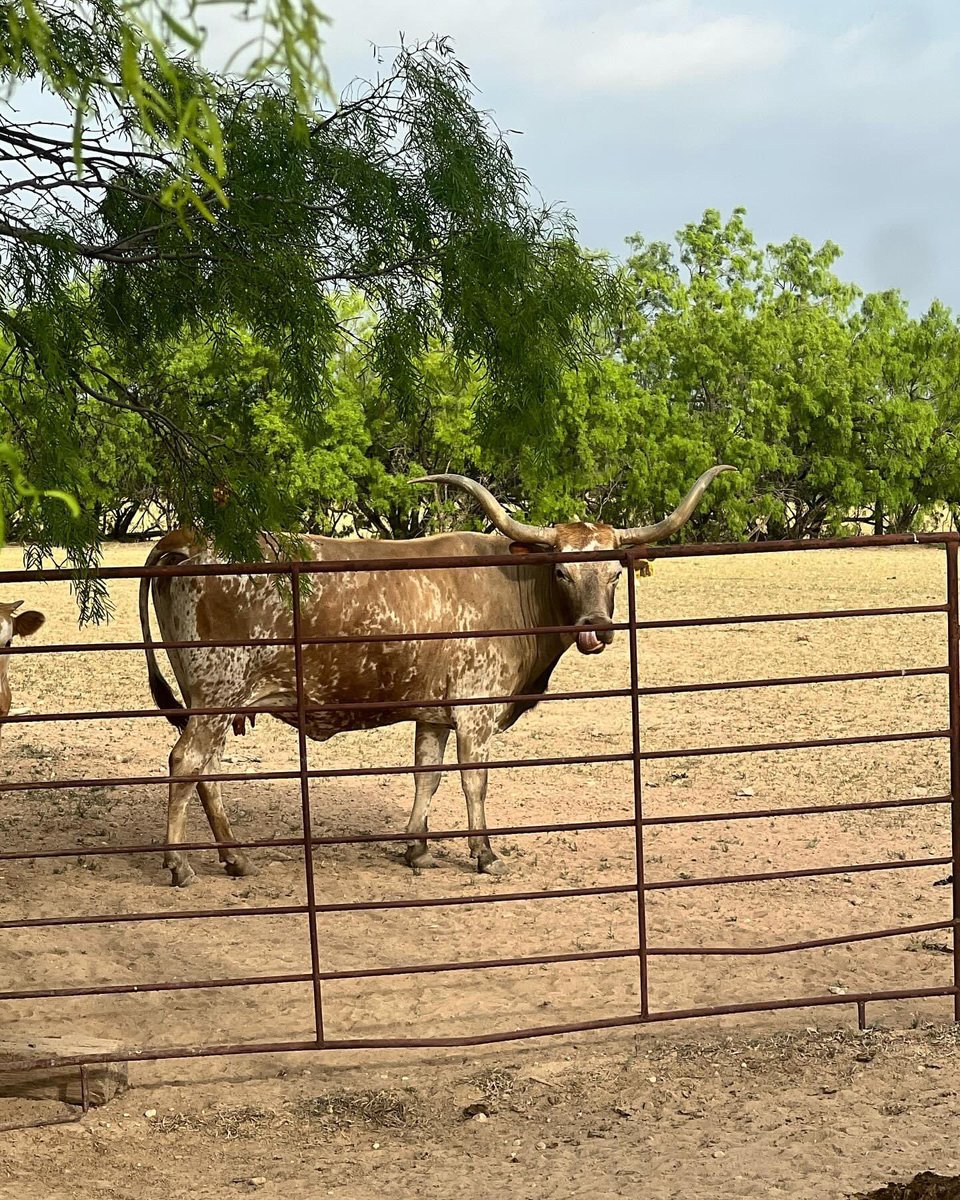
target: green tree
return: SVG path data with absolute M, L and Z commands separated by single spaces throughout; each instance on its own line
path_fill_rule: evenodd
M 0 124 L 7 165 L 0 197 L 0 335 L 7 348 L 3 376 L 8 434 L 30 479 L 40 488 L 83 489 L 87 455 L 81 411 L 103 428 L 110 414 L 131 414 L 142 424 L 157 488 L 176 513 L 241 557 L 256 553 L 256 530 L 298 527 L 290 490 L 275 485 L 247 438 L 259 394 L 231 387 L 204 410 L 193 388 L 156 387 L 156 368 L 173 340 L 199 337 L 229 345 L 236 329 L 273 351 L 272 382 L 308 447 L 323 441 L 326 405 L 337 401 L 331 363 L 349 329 L 340 324 L 338 295 L 356 288 L 376 322 L 364 345 L 367 363 L 399 414 L 415 418 L 425 386 L 424 346 L 446 346 L 458 370 L 476 369 L 478 418 L 492 439 L 518 448 L 550 414 L 548 399 L 587 346 L 589 321 L 614 303 L 618 289 L 603 262 L 580 253 L 569 216 L 539 207 L 500 133 L 476 107 L 466 71 L 443 41 L 400 51 L 391 69 L 326 111 L 311 108 L 305 89 L 317 71 L 310 41 L 285 82 L 262 77 L 269 55 L 249 78 L 211 75 L 190 58 L 175 58 L 137 24 L 138 5 L 99 0 L 81 8 L 51 2 L 28 8 L 6 6 L 0 69 L 7 86 L 30 78 L 49 84 L 72 110 L 74 130 L 40 130 L 16 116 Z M 39 553 L 61 544 L 75 563 L 96 559 L 96 523 L 90 515 L 78 523 L 41 498 L 26 526 Z M 281 28 L 289 6 L 276 4 Z

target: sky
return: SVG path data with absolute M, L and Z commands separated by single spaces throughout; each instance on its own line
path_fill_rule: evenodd
M 837 271 L 869 290 L 899 288 L 917 312 L 936 296 L 960 311 L 960 7 L 955 0 L 741 0 L 351 0 L 326 0 L 331 19 L 326 57 L 337 89 L 378 70 L 371 43 L 385 48 L 438 33 L 450 34 L 478 89 L 478 101 L 511 135 L 515 155 L 545 199 L 572 209 L 584 244 L 622 255 L 627 234 L 666 240 L 710 206 L 724 213 L 741 204 L 759 241 L 766 243 L 798 234 L 818 243 L 831 238 L 845 251 Z
M 952 0 L 444 0 L 319 0 L 331 19 L 325 56 L 338 92 L 386 68 L 402 33 L 407 45 L 435 34 L 450 35 L 478 90 L 477 101 L 510 135 L 514 153 L 544 199 L 572 210 L 584 245 L 624 256 L 627 235 L 666 241 L 710 206 L 726 214 L 740 204 L 759 243 L 776 242 L 798 233 L 816 244 L 832 239 L 844 252 L 836 270 L 866 290 L 898 288 L 917 313 L 937 297 L 960 312 L 960 4 Z M 208 53 L 225 56 L 250 35 L 238 28 L 236 4 L 207 7 Z M 27 90 L 18 97 L 30 117 L 52 116 L 47 100 Z

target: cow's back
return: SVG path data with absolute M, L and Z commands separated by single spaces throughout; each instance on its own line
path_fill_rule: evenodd
M 362 564 L 376 560 L 423 559 L 425 568 L 302 573 L 302 622 L 304 680 L 307 705 L 359 704 L 509 694 L 523 690 L 563 649 L 532 637 L 391 641 L 391 635 L 519 628 L 538 621 L 529 604 L 538 569 L 520 564 L 494 567 L 426 566 L 431 559 L 504 554 L 509 542 L 497 535 L 455 533 L 408 541 L 320 538 L 305 538 L 305 558 Z M 154 599 L 164 640 L 225 640 L 290 639 L 293 634 L 291 605 L 272 575 L 183 577 L 158 581 Z M 296 703 L 295 658 L 292 646 L 191 648 L 171 655 L 180 686 L 191 706 Z M 375 711 L 339 710 L 309 715 L 310 734 L 321 739 L 337 731 L 415 719 L 455 724 L 456 709 L 398 707 Z M 197 562 L 217 561 L 210 551 L 179 536 L 170 549 Z M 494 719 L 500 727 L 511 722 L 511 706 L 498 706 Z M 362 640 L 347 642 L 310 642 L 339 636 Z M 265 557 L 277 561 L 272 549 L 265 543 Z

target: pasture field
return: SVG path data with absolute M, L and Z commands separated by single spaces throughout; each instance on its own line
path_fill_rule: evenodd
M 951 1122 L 956 1107 L 958 1050 L 946 998 L 870 1005 L 868 1032 L 858 1034 L 853 1005 L 666 1024 L 470 1050 L 288 1055 L 132 1064 L 132 1090 L 75 1126 L 5 1134 L 0 1142 L 0 1195 L 39 1196 L 340 1196 L 459 1195 L 464 1187 L 514 1196 L 842 1196 L 926 1169 L 960 1175 Z M 0 918 L 302 903 L 304 871 L 297 851 L 255 850 L 256 877 L 228 879 L 211 853 L 194 854 L 195 886 L 172 890 L 158 856 L 89 856 L 83 848 L 163 840 L 165 789 L 148 786 L 0 793 L 0 840 L 6 849 L 77 845 L 76 857 L 0 863 Z M 324 985 L 326 1034 L 338 1038 L 460 1034 L 615 1016 L 637 1006 L 637 962 L 629 959 L 341 981 Z M 0 984 L 25 988 L 282 974 L 310 969 L 304 918 L 275 916 L 0 932 Z M 652 892 L 647 902 L 649 946 L 746 946 L 947 920 L 950 889 L 931 886 L 948 869 L 924 868 Z M 939 603 L 946 593 L 942 551 L 907 548 L 665 561 L 637 585 L 639 613 L 648 618 Z M 320 915 L 322 967 L 344 969 L 632 946 L 637 938 L 633 898 L 620 895 L 522 903 Z M 950 783 L 945 739 L 799 751 L 653 760 L 644 773 L 648 816 L 945 794 Z M 640 636 L 642 684 L 937 666 L 947 661 L 944 614 L 648 631 Z M 946 680 L 940 675 L 644 699 L 644 747 L 656 749 L 945 728 Z M 646 878 L 660 880 L 948 855 L 949 811 L 940 806 L 647 828 Z M 331 902 L 621 884 L 633 879 L 633 830 L 507 837 L 498 844 L 510 872 L 502 881 L 474 874 L 463 842 L 440 844 L 437 869 L 414 875 L 401 863 L 402 845 L 383 843 L 317 850 L 317 900 Z M 950 984 L 949 930 L 782 955 L 652 957 L 650 1003 L 657 1010 L 816 994 Z M 132 1046 L 303 1039 L 313 1032 L 307 984 L 5 1003 L 0 1013 L 3 1034 L 115 1037 Z M 10 725 L 2 735 L 7 780 L 162 773 L 174 733 L 163 720 Z M 633 803 L 629 763 L 492 772 L 486 811 L 491 826 L 630 817 Z M 12 710 L 115 709 L 150 705 L 141 652 L 14 658 Z M 631 748 L 628 700 L 543 703 L 496 743 L 497 758 L 616 753 Z M 354 778 L 313 784 L 316 834 L 402 830 L 413 795 L 409 779 Z M 238 837 L 279 838 L 300 831 L 297 781 L 225 784 L 225 800 Z M 412 725 L 310 745 L 311 766 L 404 764 L 412 760 Z M 227 742 L 228 771 L 287 769 L 296 765 L 296 732 L 262 717 L 254 731 Z M 554 676 L 553 690 L 627 686 L 630 673 L 625 635 L 595 658 L 569 652 Z M 31 586 L 2 592 L 47 612 L 42 641 L 76 641 L 76 613 L 65 585 Z M 115 585 L 116 620 L 83 639 L 139 639 L 134 582 Z M 454 774 L 434 797 L 431 827 L 462 828 L 466 814 Z M 57 1114 L 59 1106 L 0 1100 L 0 1122 Z M 107 564 L 142 562 L 146 546 L 111 546 Z M 197 801 L 188 836 L 205 841 L 209 833 Z M 0 567 L 20 565 L 9 548 Z

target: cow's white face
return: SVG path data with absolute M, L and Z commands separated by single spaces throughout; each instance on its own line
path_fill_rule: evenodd
M 11 604 L 0 602 L 0 646 L 9 646 L 15 636 L 29 636 L 43 625 L 45 617 L 37 611 L 28 611 L 19 615 L 16 611 L 24 602 L 19 601 Z M 9 656 L 0 654 L 0 717 L 6 717 L 9 713 L 11 705 L 11 691 L 8 677 Z
M 571 624 L 596 625 L 613 620 L 616 591 L 623 569 L 620 563 L 615 561 L 558 563 L 553 568 L 554 584 L 562 597 Z M 557 551 L 611 550 L 619 547 L 615 530 L 611 526 L 589 523 L 572 523 L 557 527 Z M 613 630 L 588 630 L 576 636 L 576 646 L 582 654 L 599 654 L 614 638 Z
M 617 561 L 559 563 L 549 568 L 566 617 L 565 623 L 573 625 L 599 625 L 613 620 L 617 586 L 623 573 L 623 566 Z M 619 548 L 618 532 L 609 525 L 577 522 L 555 526 L 557 542 L 550 548 L 560 552 L 581 552 L 595 550 L 613 550 Z M 614 640 L 614 630 L 590 630 L 576 635 L 576 646 L 582 654 L 598 654 Z M 542 548 L 514 543 L 511 547 L 512 552 L 520 554 L 534 552 Z M 644 575 L 651 574 L 650 565 L 641 560 L 637 565 L 637 574 Z

